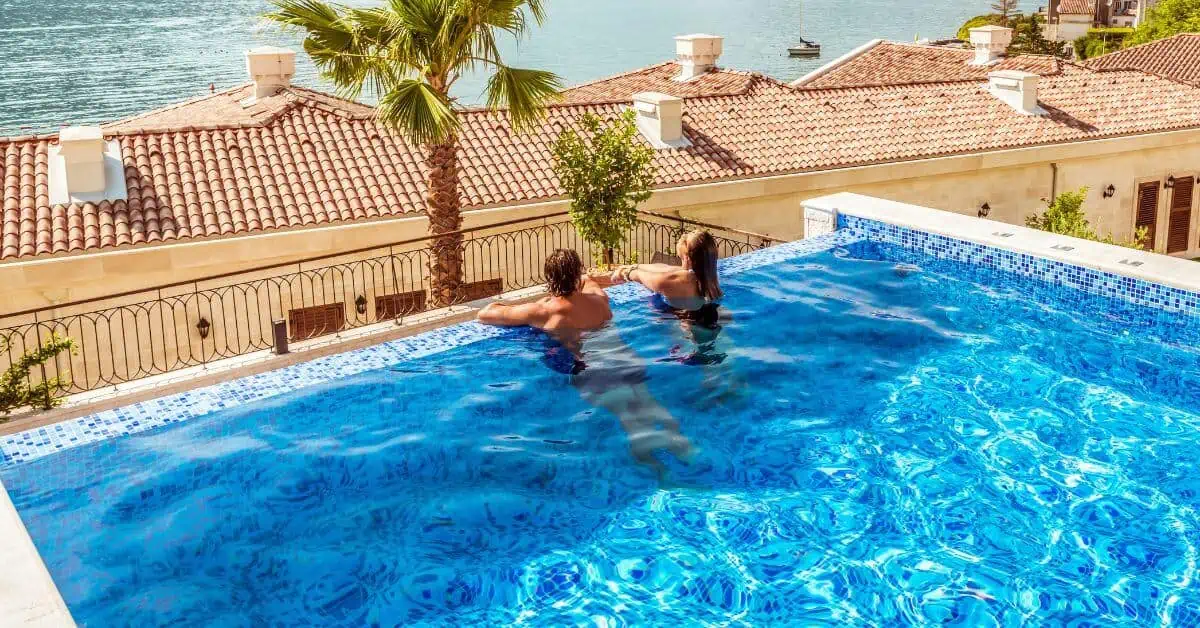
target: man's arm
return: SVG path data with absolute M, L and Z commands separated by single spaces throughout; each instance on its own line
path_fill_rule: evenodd
M 489 304 L 479 311 L 477 318 L 479 322 L 489 325 L 509 327 L 527 325 L 537 327 L 543 327 L 547 317 L 544 306 L 539 302 L 535 302 L 517 305 L 512 305 L 495 302 Z

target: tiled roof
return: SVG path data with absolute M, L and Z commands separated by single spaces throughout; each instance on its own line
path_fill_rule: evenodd
M 1061 0 L 1058 11 L 1061 14 L 1084 15 L 1090 15 L 1094 14 L 1094 4 L 1095 0 Z
M 423 210 L 424 173 L 419 151 L 379 128 L 361 109 L 299 89 L 290 89 L 257 121 L 216 128 L 198 112 L 220 110 L 230 103 L 198 101 L 138 119 L 141 126 L 187 108 L 196 112 L 198 129 L 123 131 L 129 120 L 108 129 L 121 143 L 129 200 L 52 206 L 48 203 L 48 138 L 0 138 L 0 164 L 3 186 L 2 259 L 105 249 L 118 246 L 216 237 L 402 215 Z M 1041 79 L 1040 91 L 1048 117 L 1024 116 L 992 96 L 981 82 L 950 82 L 860 88 L 796 90 L 768 80 L 755 81 L 741 94 L 688 98 L 684 104 L 684 128 L 692 147 L 657 151 L 658 185 L 667 186 L 880 163 L 1183 128 L 1200 128 L 1200 89 L 1137 71 L 1097 71 L 1065 63 L 1060 74 Z M 502 113 L 471 111 L 462 113 L 461 192 L 465 208 L 543 200 L 562 194 L 551 167 L 551 146 L 558 133 L 585 112 L 616 116 L 625 103 L 554 105 L 539 128 L 526 134 L 511 134 Z M 233 90 L 210 98 L 231 100 L 241 93 Z
M 1060 71 L 1060 62 L 1052 56 L 1025 55 L 1002 59 L 997 63 L 985 66 L 970 65 L 975 53 L 969 49 L 888 42 L 880 43 L 810 79 L 799 81 L 793 85 L 805 88 L 856 87 L 920 83 L 987 80 L 988 73 L 999 70 L 1023 70 L 1044 76 L 1056 74 Z
M 669 61 L 618 75 L 574 86 L 563 91 L 564 103 L 622 102 L 630 100 L 631 94 L 650 91 L 665 93 L 682 98 L 702 96 L 729 95 L 744 93 L 757 80 L 769 80 L 759 74 L 721 69 L 715 69 L 686 82 L 680 82 L 673 79 L 680 74 L 680 65 Z
M 1168 38 L 1136 46 L 1097 57 L 1087 62 L 1090 67 L 1101 69 L 1136 69 L 1200 86 L 1200 33 L 1184 33 Z

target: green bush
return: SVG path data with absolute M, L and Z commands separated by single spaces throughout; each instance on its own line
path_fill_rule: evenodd
M 569 129 L 562 132 L 553 146 L 554 171 L 570 199 L 570 216 L 579 234 L 587 241 L 604 249 L 604 263 L 614 264 L 613 252 L 637 220 L 637 205 L 650 197 L 656 173 L 653 161 L 655 151 L 639 139 L 634 112 L 628 109 L 618 118 L 608 122 L 593 114 L 586 114 L 580 120 L 584 133 Z
M 1157 4 L 1149 8 L 1145 19 L 1125 41 L 1126 46 L 1137 45 L 1187 32 L 1200 32 L 1200 0 L 1160 0 Z
M 1049 232 L 1131 248 L 1143 248 L 1149 234 L 1145 228 L 1139 228 L 1132 241 L 1115 241 L 1111 234 L 1102 237 L 1097 234 L 1088 221 L 1083 207 L 1088 191 L 1087 186 L 1074 191 L 1063 192 L 1054 198 L 1040 216 L 1036 214 L 1026 217 L 1026 226 Z
M 1092 28 L 1086 36 L 1075 39 L 1075 52 L 1082 59 L 1088 59 L 1121 49 L 1125 41 L 1134 30 L 1131 28 Z
M 62 400 L 56 396 L 56 392 L 70 383 L 66 377 L 42 377 L 38 384 L 31 385 L 30 373 L 35 368 L 41 367 L 60 353 L 74 350 L 74 343 L 71 339 L 52 334 L 46 342 L 22 355 L 0 377 L 0 422 L 14 409 L 26 406 L 32 406 L 48 410 L 60 404 Z M 0 340 L 0 349 L 7 353 L 10 347 L 7 340 Z
M 958 31 L 956 37 L 961 40 L 968 41 L 970 36 L 969 29 L 990 25 L 998 25 L 1002 26 L 1006 25 L 1007 20 L 1003 16 L 992 14 L 973 17 L 966 22 L 962 26 Z

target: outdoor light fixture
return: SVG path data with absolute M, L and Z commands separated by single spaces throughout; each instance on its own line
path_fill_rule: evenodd
M 1164 187 L 1169 189 L 1174 187 L 1175 183 L 1175 178 L 1173 175 L 1169 175 L 1166 180 Z
M 1110 184 L 1103 192 L 1103 198 L 1110 198 L 1115 195 L 1116 191 L 1114 185 Z
M 359 315 L 365 315 L 367 311 L 367 299 L 362 295 L 358 295 L 355 300 L 355 304 L 356 310 Z
M 201 317 L 197 323 L 196 328 L 202 340 L 206 339 L 208 336 L 211 328 L 211 324 L 205 317 Z
M 990 213 L 991 208 L 989 203 L 985 202 L 980 207 L 978 213 L 978 217 L 982 218 L 986 218 Z

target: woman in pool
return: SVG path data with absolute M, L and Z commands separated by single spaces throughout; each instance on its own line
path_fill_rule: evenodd
M 648 264 L 624 266 L 615 271 L 611 277 L 612 283 L 621 283 L 629 281 L 640 283 L 658 295 L 667 307 L 675 311 L 685 320 L 704 320 L 715 317 L 719 301 L 723 295 L 719 282 L 717 267 L 718 252 L 715 238 L 707 231 L 692 231 L 679 239 L 676 250 L 682 265 Z
M 705 385 L 711 388 L 720 386 L 727 389 L 723 398 L 740 385 L 727 369 L 719 367 L 728 356 L 717 348 L 723 325 L 719 302 L 724 295 L 720 286 L 717 268 L 718 249 L 715 237 L 705 229 L 687 233 L 678 240 L 676 251 L 682 265 L 652 264 L 623 266 L 613 273 L 610 279 L 613 284 L 631 281 L 640 283 L 655 293 L 654 300 L 656 306 L 675 315 L 680 321 L 682 330 L 695 347 L 689 352 L 674 348 L 670 360 L 684 364 L 703 367 L 707 374 Z

